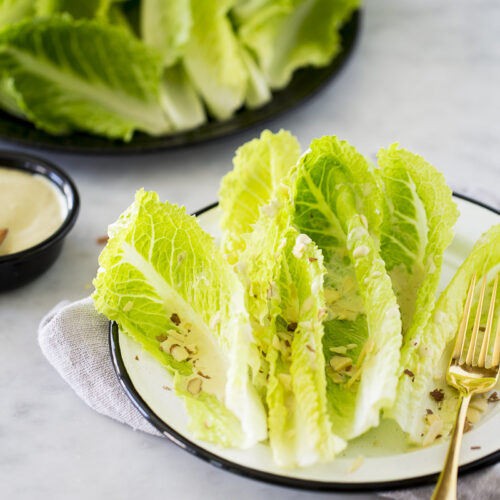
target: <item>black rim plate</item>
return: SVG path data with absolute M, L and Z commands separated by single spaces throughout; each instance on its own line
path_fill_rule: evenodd
M 171 149 L 203 142 L 232 134 L 268 120 L 297 105 L 313 95 L 338 73 L 353 51 L 360 30 L 361 20 L 361 13 L 357 10 L 340 31 L 343 49 L 329 66 L 321 68 L 306 68 L 296 71 L 289 85 L 284 89 L 273 93 L 273 99 L 267 104 L 260 108 L 252 110 L 245 109 L 240 111 L 229 120 L 220 122 L 211 121 L 193 130 L 175 134 L 155 137 L 142 133 L 136 133 L 130 142 L 115 141 L 82 133 L 76 133 L 66 136 L 53 136 L 35 128 L 32 124 L 0 111 L 0 139 L 9 142 L 51 151 L 84 154 L 98 154 L 113 155 L 150 152 Z
M 358 483 L 342 483 L 308 480 L 278 475 L 257 470 L 225 459 L 206 450 L 176 431 L 157 416 L 144 400 L 135 388 L 124 364 L 119 343 L 119 334 L 118 325 L 114 322 L 109 322 L 109 343 L 112 362 L 120 384 L 129 398 L 142 415 L 160 432 L 173 443 L 199 458 L 217 467 L 247 478 L 281 486 L 313 491 L 348 492 L 354 493 L 371 492 L 413 487 L 436 483 L 439 474 L 434 474 L 394 481 L 389 481 Z M 496 452 L 464 465 L 459 468 L 459 474 L 464 475 L 496 463 L 500 461 L 500 448 Z M 454 196 L 473 203 L 500 215 L 500 211 L 495 208 L 464 195 L 454 193 Z M 217 206 L 217 202 L 197 211 L 193 215 L 198 216 Z

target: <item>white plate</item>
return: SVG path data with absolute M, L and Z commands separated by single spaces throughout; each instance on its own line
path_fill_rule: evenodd
M 348 491 L 362 491 L 420 484 L 434 479 L 435 474 L 439 473 L 446 453 L 447 443 L 441 443 L 427 448 L 410 451 L 406 448 L 402 431 L 392 421 L 383 421 L 379 427 L 350 442 L 346 450 L 332 462 L 299 469 L 285 470 L 274 464 L 269 446 L 259 444 L 248 450 L 225 449 L 194 439 L 187 429 L 188 418 L 181 400 L 171 391 L 163 388 L 173 386 L 170 374 L 132 339 L 119 333 L 115 324 L 110 335 L 111 351 L 116 371 L 125 390 L 139 410 L 168 438 L 184 449 L 222 468 L 253 478 L 284 485 L 315 490 Z M 482 233 L 500 221 L 500 214 L 467 198 L 455 197 L 461 213 L 457 226 L 455 238 L 445 254 L 440 290 L 444 288 Z M 461 457 L 461 472 L 469 471 L 500 460 L 500 404 L 492 405 L 479 424 L 464 436 Z M 216 237 L 220 234 L 218 223 L 221 211 L 216 207 L 209 207 L 197 213 L 201 226 Z M 365 458 L 362 464 L 355 472 L 348 472 L 355 459 L 361 455 Z

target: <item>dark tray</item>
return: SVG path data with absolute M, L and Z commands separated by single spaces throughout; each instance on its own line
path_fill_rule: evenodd
M 75 133 L 65 136 L 54 136 L 36 128 L 30 123 L 0 111 L 0 139 L 9 142 L 51 151 L 71 153 L 117 155 L 127 153 L 139 153 L 157 151 L 186 146 L 228 135 L 265 121 L 299 104 L 314 94 L 338 73 L 352 52 L 360 31 L 361 15 L 360 11 L 356 11 L 340 32 L 343 49 L 330 65 L 322 68 L 307 67 L 296 71 L 289 85 L 282 90 L 273 93 L 273 98 L 269 103 L 257 109 L 243 109 L 235 114 L 231 119 L 224 121 L 211 121 L 193 130 L 162 136 L 151 136 L 144 133 L 136 132 L 130 142 L 107 139 L 83 133 Z

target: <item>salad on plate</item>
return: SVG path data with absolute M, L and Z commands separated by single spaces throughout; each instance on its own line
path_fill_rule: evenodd
M 494 226 L 481 237 L 437 300 L 436 295 L 445 250 L 451 242 L 458 211 L 442 174 L 421 157 L 395 144 L 378 152 L 378 165 L 374 165 L 348 143 L 332 135 L 315 140 L 303 154 L 296 138 L 288 132 L 266 132 L 239 148 L 234 159 L 234 169 L 222 179 L 220 194 L 222 239 L 216 242 L 185 209 L 160 200 L 157 193 L 139 190 L 133 203 L 109 229 L 109 241 L 100 257 L 93 298 L 97 310 L 118 324 L 121 332 L 135 340 L 172 375 L 174 392 L 184 401 L 191 433 L 197 439 L 228 447 L 247 449 L 262 441 L 270 445 L 275 462 L 283 467 L 305 466 L 333 460 L 353 439 L 378 426 L 382 419 L 393 419 L 413 446 L 427 446 L 449 435 L 455 416 L 459 394 L 444 381 L 449 348 L 458 327 L 470 280 L 474 273 L 493 279 L 500 267 L 500 225 Z M 467 425 L 477 423 L 488 404 L 488 395 L 473 399 Z M 494 329 L 500 320 L 500 304 L 496 305 Z

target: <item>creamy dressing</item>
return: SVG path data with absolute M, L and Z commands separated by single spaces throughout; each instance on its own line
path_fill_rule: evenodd
M 66 202 L 61 192 L 47 179 L 41 175 L 34 175 L 20 170 L 0 167 L 0 230 L 7 229 L 7 234 L 3 242 L 0 246 L 0 256 L 18 252 L 34 246 L 51 236 L 61 225 L 67 214 Z

